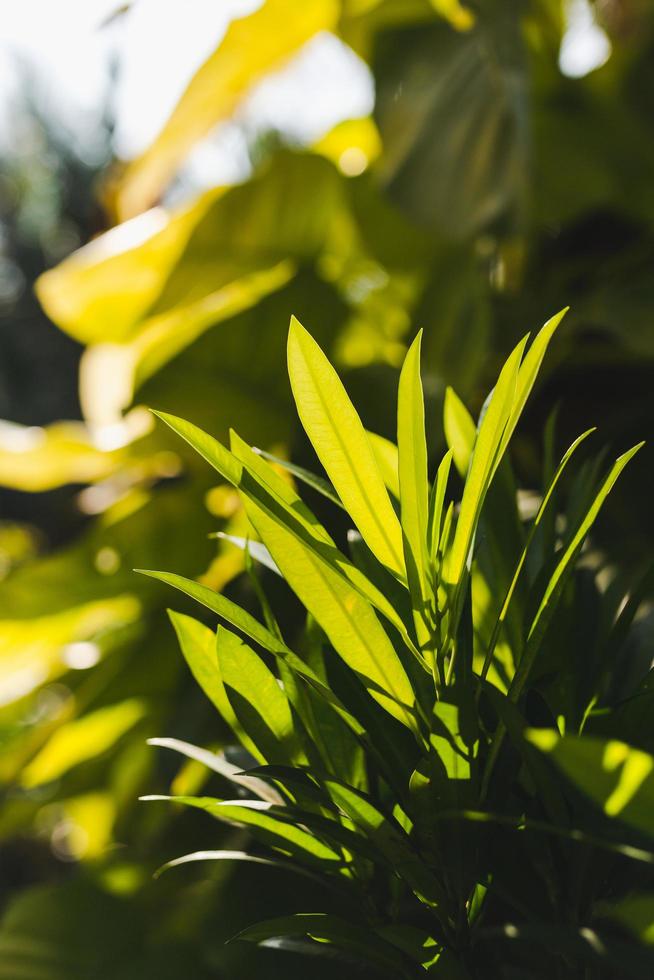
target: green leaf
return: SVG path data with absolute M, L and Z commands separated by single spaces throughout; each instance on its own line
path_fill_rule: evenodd
M 282 575 L 264 545 L 260 542 L 218 531 L 210 536 L 222 540 L 227 541 L 244 552 L 277 575 Z
M 206 797 L 152 795 L 140 798 L 144 802 L 167 801 L 203 810 L 215 818 L 225 823 L 247 827 L 255 838 L 265 844 L 290 854 L 299 859 L 314 863 L 342 865 L 342 857 L 334 850 L 300 827 L 281 819 L 275 812 L 270 812 L 273 805 L 265 801 L 227 801 Z
M 564 471 L 577 448 L 595 429 L 589 429 L 578 437 L 571 445 L 562 458 L 553 476 L 547 491 L 540 504 L 506 594 L 487 647 L 480 675 L 483 679 L 487 676 L 501 631 L 502 626 L 506 619 L 511 601 L 514 594 L 536 532 L 543 519 L 556 487 Z
M 398 947 L 383 939 L 366 925 L 358 925 L 329 913 L 302 913 L 268 920 L 249 927 L 237 934 L 234 939 L 260 944 L 272 939 L 293 936 L 305 936 L 320 943 L 332 944 L 358 955 L 364 962 L 373 964 L 395 978 L 402 977 L 412 978 L 415 974 L 415 968 Z
M 170 869 L 191 863 L 211 861 L 233 861 L 251 863 L 289 871 L 309 877 L 313 880 L 322 883 L 324 880 L 296 863 L 276 858 L 269 858 L 256 855 L 244 851 L 228 850 L 204 850 L 190 853 L 168 861 L 155 872 L 154 877 L 157 878 Z
M 549 754 L 557 766 L 573 783 L 602 808 L 607 816 L 620 819 L 638 830 L 654 837 L 654 756 L 634 748 L 619 740 L 605 740 L 588 736 L 560 736 L 555 730 L 531 729 L 525 733 L 527 739 L 540 750 Z
M 159 417 L 204 457 L 222 476 L 269 513 L 276 521 L 282 521 L 299 540 L 340 571 L 359 592 L 381 611 L 400 633 L 410 650 L 417 653 L 403 622 L 390 601 L 339 550 L 328 533 L 290 485 L 284 480 L 234 432 L 231 432 L 232 452 L 207 433 L 190 423 L 165 413 L 156 412 Z
M 445 394 L 443 416 L 445 437 L 453 458 L 456 469 L 462 478 L 466 476 L 474 448 L 477 432 L 474 420 L 457 394 L 451 387 L 447 387 Z
M 281 458 L 258 448 L 252 446 L 252 451 L 269 462 L 284 469 L 291 474 L 339 507 L 343 509 L 343 505 L 331 486 L 328 482 L 317 475 L 287 460 Z
M 412 600 L 415 628 L 421 648 L 429 647 L 433 637 L 430 610 L 431 597 L 428 574 L 427 530 L 428 526 L 428 484 L 424 402 L 420 371 L 421 331 L 412 344 L 406 356 L 399 380 L 397 424 L 402 535 L 409 588 Z
M 428 545 L 432 562 L 435 563 L 438 553 L 441 548 L 441 535 L 443 523 L 443 514 L 444 502 L 453 456 L 452 451 L 448 450 L 438 467 L 437 476 L 434 482 L 430 496 L 429 505 Z
M 24 787 L 30 789 L 44 783 L 58 779 L 74 767 L 113 748 L 117 741 L 146 714 L 145 702 L 135 699 L 129 699 L 94 711 L 59 727 L 44 746 L 22 771 L 21 782 Z
M 229 762 L 224 756 L 174 738 L 152 738 L 147 740 L 147 744 L 152 746 L 168 748 L 188 758 L 198 762 L 232 782 L 247 789 L 259 797 L 272 803 L 279 804 L 283 802 L 277 791 L 262 780 L 244 773 L 241 768 Z
M 503 452 L 502 437 L 513 407 L 520 363 L 527 340 L 526 336 L 514 349 L 503 367 L 479 428 L 461 502 L 461 507 L 451 551 L 446 561 L 444 576 L 446 581 L 452 585 L 458 584 L 468 563 L 480 512 L 494 472 Z
M 340 782 L 333 780 L 324 780 L 323 784 L 328 791 L 333 801 L 372 842 L 415 892 L 420 897 L 429 904 L 439 906 L 443 901 L 443 894 L 438 882 L 422 859 L 414 849 L 409 838 L 397 823 L 383 814 L 368 796 Z
M 532 342 L 524 357 L 519 370 L 514 400 L 510 416 L 503 434 L 497 461 L 494 468 L 497 468 L 521 415 L 536 379 L 549 344 L 556 330 L 570 308 L 566 307 L 546 322 Z
M 335 489 L 365 541 L 379 560 L 400 577 L 404 576 L 401 529 L 360 419 L 338 375 L 318 345 L 296 319 L 292 317 L 288 340 L 288 369 L 298 414 L 319 458 Z
M 645 443 L 641 442 L 620 456 L 615 462 L 560 558 L 548 583 L 537 611 L 530 627 L 525 650 L 509 690 L 509 696 L 516 701 L 523 688 L 533 664 L 548 626 L 551 620 L 566 582 L 574 567 L 574 563 L 587 535 L 608 495 L 626 466 Z
M 366 430 L 367 436 L 380 473 L 386 488 L 398 502 L 400 497 L 399 478 L 399 467 L 398 448 L 395 443 L 376 433 Z
M 244 747 L 260 760 L 264 758 L 255 744 L 241 725 L 232 707 L 224 687 L 224 682 L 216 650 L 216 633 L 190 616 L 169 610 L 168 615 L 175 630 L 182 653 L 196 681 Z
M 413 689 L 404 669 L 388 637 L 379 623 L 372 607 L 345 579 L 317 554 L 308 549 L 280 523 L 271 518 L 251 500 L 246 500 L 246 511 L 251 522 L 267 547 L 286 580 L 307 609 L 321 626 L 344 661 L 355 671 L 374 697 L 393 715 L 410 727 L 415 725 L 412 710 L 414 703 Z
M 153 410 L 155 415 L 163 421 L 205 459 L 221 476 L 235 487 L 239 487 L 241 482 L 243 469 L 242 464 L 217 440 L 192 423 L 167 413 Z
M 303 755 L 297 745 L 289 702 L 277 679 L 255 652 L 236 635 L 223 627 L 219 627 L 216 634 L 217 657 L 228 697 L 243 729 L 258 748 L 257 758 L 270 762 L 302 761 Z
M 388 619 L 398 631 L 409 649 L 417 654 L 405 624 L 392 603 L 382 590 L 378 588 L 355 566 L 340 551 L 328 533 L 290 485 L 268 464 L 264 461 L 231 429 L 230 436 L 232 452 L 245 468 L 240 487 L 242 493 L 259 505 L 275 521 L 282 524 L 299 539 L 301 543 L 316 552 L 317 557 L 343 575 L 360 594 Z
M 355 732 L 361 732 L 361 727 L 353 717 L 345 710 L 331 691 L 312 670 L 277 637 L 248 613 L 225 596 L 199 583 L 176 574 L 135 568 L 135 571 L 174 587 L 212 610 L 257 643 L 264 649 L 285 661 L 291 669 L 310 683 L 327 700 L 331 703 Z

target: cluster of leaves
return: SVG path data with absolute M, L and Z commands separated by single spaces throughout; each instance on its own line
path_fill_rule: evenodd
M 616 588 L 600 592 L 592 574 L 577 568 L 586 537 L 615 481 L 643 444 L 624 452 L 602 477 L 597 459 L 579 467 L 567 508 L 558 521 L 560 478 L 591 431 L 579 436 L 547 477 L 542 497 L 530 518 L 522 520 L 506 452 L 562 313 L 549 320 L 528 348 L 525 336 L 510 354 L 476 424 L 451 388 L 445 399 L 444 426 L 449 446 L 430 484 L 418 334 L 403 363 L 397 399 L 397 446 L 368 435 L 341 381 L 316 341 L 293 319 L 288 338 L 288 370 L 299 417 L 328 479 L 257 452 L 232 431 L 229 449 L 193 424 L 160 412 L 162 419 L 239 491 L 256 540 L 242 539 L 264 623 L 223 595 L 174 573 L 146 571 L 204 605 L 230 625 L 212 629 L 186 614 L 170 613 L 182 650 L 195 677 L 241 745 L 239 762 L 174 739 L 152 740 L 203 764 L 233 785 L 232 798 L 186 795 L 145 797 L 201 809 L 222 822 L 250 830 L 253 851 L 199 851 L 174 859 L 166 868 L 193 861 L 236 860 L 292 866 L 340 895 L 340 914 L 309 908 L 251 925 L 239 938 L 320 953 L 337 949 L 392 977 L 578 976 L 585 965 L 596 976 L 650 976 L 654 960 L 642 922 L 651 914 L 654 757 L 626 741 L 639 729 L 634 716 L 651 706 L 647 678 L 626 703 L 616 690 L 622 644 L 638 605 L 637 597 L 623 606 Z M 305 630 L 288 643 L 255 570 L 255 561 L 271 576 L 281 576 L 307 612 Z M 349 553 L 344 552 L 295 489 L 288 472 L 347 514 Z M 450 478 L 452 463 L 462 482 L 460 504 Z M 627 894 L 640 879 L 643 892 Z M 597 616 L 587 608 L 589 590 Z
M 243 902 L 224 900 L 228 869 L 209 868 L 203 890 L 178 886 L 184 913 L 167 919 L 173 885 L 151 885 L 142 871 L 196 837 L 193 811 L 134 807 L 135 797 L 150 788 L 196 793 L 204 778 L 199 764 L 145 752 L 144 739 L 162 731 L 217 749 L 228 736 L 189 682 L 161 616 L 167 591 L 159 582 L 133 575 L 132 566 L 169 567 L 241 602 L 252 603 L 242 552 L 230 539 L 247 537 L 246 517 L 236 498 L 187 447 L 142 411 L 145 403 L 191 419 L 224 441 L 233 419 L 251 443 L 310 465 L 281 367 L 289 312 L 296 311 L 340 369 L 368 427 L 390 437 L 395 372 L 419 326 L 429 419 L 441 414 L 446 381 L 477 411 L 521 324 L 539 322 L 565 298 L 574 309 L 513 446 L 521 486 L 539 487 L 541 423 L 563 394 L 556 445 L 597 422 L 609 444 L 626 445 L 652 431 L 652 254 L 654 238 L 651 52 L 654 11 L 640 0 L 592 4 L 614 48 L 608 63 L 582 80 L 563 77 L 556 63 L 566 24 L 563 0 L 311 0 L 267 0 L 233 23 L 195 76 L 151 149 L 103 184 L 94 230 L 109 229 L 39 279 L 37 295 L 69 351 L 84 346 L 79 375 L 83 421 L 66 419 L 36 428 L 64 371 L 49 361 L 39 400 L 0 427 L 0 477 L 13 518 L 41 525 L 0 524 L 0 845 L 4 867 L 2 904 L 27 885 L 81 873 L 100 910 L 109 891 L 118 923 L 140 921 L 145 939 L 194 936 L 213 973 L 257 974 L 259 950 L 221 944 L 224 937 L 260 912 L 271 876 L 240 869 Z M 371 71 L 376 93 L 373 116 L 345 121 L 309 147 L 278 137 L 252 151 L 252 174 L 238 186 L 198 191 L 185 167 L 188 154 L 215 124 L 237 125 L 250 91 L 324 31 L 332 31 Z M 6 975 L 65 977 L 88 968 L 69 959 L 70 933 L 44 935 L 42 904 L 27 890 L 0 929 Z M 596 539 L 610 555 L 643 556 L 654 535 L 644 452 L 634 462 L 627 500 L 619 484 L 609 501 Z M 0 186 L 34 224 L 34 199 L 50 214 L 55 197 L 22 157 Z M 282 911 L 308 881 L 285 880 L 281 871 L 275 879 L 275 902 Z M 488 605 L 500 579 L 473 571 L 474 602 Z M 583 623 L 596 622 L 596 574 L 586 570 Z M 279 621 L 290 630 L 298 609 L 283 592 L 276 603 Z M 16 335 L 33 347 L 32 323 L 5 309 Z M 78 905 L 75 880 L 57 893 L 74 919 Z M 587 634 L 570 626 L 556 642 L 588 648 Z M 379 465 L 392 473 L 392 451 L 377 439 Z M 54 142 L 48 151 L 48 172 L 64 174 Z M 630 693 L 636 667 L 624 667 L 619 696 Z M 584 484 L 579 480 L 569 506 L 583 506 Z M 44 244 L 53 238 L 42 224 L 32 234 Z M 533 559 L 528 559 L 517 590 L 523 592 Z M 71 245 L 65 233 L 48 261 Z M 492 680 L 506 641 L 498 637 Z M 107 974 L 128 969 L 109 957 Z M 77 394 L 68 390 L 61 404 L 77 405 Z M 224 536 L 212 543 L 205 537 L 218 526 Z M 345 517 L 333 513 L 338 541 Z M 83 182 L 62 178 L 76 194 Z M 110 937 L 115 927 L 98 911 Z

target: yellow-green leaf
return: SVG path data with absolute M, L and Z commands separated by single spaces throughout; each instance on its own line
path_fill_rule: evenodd
M 332 483 L 369 548 L 384 565 L 401 577 L 405 576 L 400 524 L 394 511 L 362 423 L 339 377 L 319 346 L 296 319 L 292 317 L 288 341 L 288 363 L 290 380 L 300 419 Z
M 376 462 L 385 485 L 394 498 L 399 501 L 400 494 L 398 449 L 397 445 L 379 434 L 366 430 L 366 434 L 370 443 Z
M 85 716 L 66 723 L 54 733 L 43 748 L 22 772 L 21 782 L 24 787 L 29 788 L 57 779 L 75 766 L 104 753 L 115 745 L 121 737 L 144 716 L 147 707 L 141 700 L 131 699 L 98 709 Z
M 569 308 L 566 307 L 545 323 L 533 341 L 526 353 L 519 369 L 513 406 L 503 436 L 495 467 L 496 469 L 517 424 L 536 379 L 549 344 L 555 332 Z
M 549 754 L 560 770 L 611 817 L 615 817 L 648 834 L 654 835 L 654 756 L 616 740 L 605 740 L 587 736 L 560 736 L 556 731 L 547 729 L 532 729 L 526 732 L 527 739 L 540 750 Z
M 398 438 L 401 521 L 406 569 L 418 641 L 421 647 L 428 644 L 432 636 L 430 625 L 427 535 L 428 525 L 428 484 L 424 402 L 420 371 L 420 353 L 421 331 L 409 349 L 400 375 L 398 397 L 397 434 Z
M 297 748 L 289 702 L 277 679 L 256 653 L 236 635 L 223 627 L 219 627 L 216 634 L 217 657 L 228 697 L 231 701 L 234 712 L 258 749 L 256 756 L 272 763 L 299 762 L 304 758 Z
M 461 477 L 466 477 L 476 438 L 476 427 L 472 417 L 459 397 L 452 388 L 448 387 L 445 394 L 443 419 L 445 436 L 457 471 Z
M 475 16 L 468 6 L 461 3 L 460 0 L 430 0 L 434 9 L 456 29 L 460 31 L 468 31 L 475 25 Z
M 134 569 L 139 573 L 168 584 L 194 599 L 213 611 L 273 655 L 280 658 L 296 673 L 310 683 L 328 702 L 332 704 L 342 717 L 355 732 L 361 732 L 361 727 L 357 722 L 344 708 L 328 686 L 323 683 L 316 673 L 295 654 L 276 636 L 251 615 L 225 596 L 199 583 L 176 574 L 142 569 Z
M 260 761 L 264 759 L 254 743 L 242 726 L 228 698 L 217 654 L 215 632 L 193 618 L 169 609 L 168 614 L 177 635 L 181 650 L 196 681 L 243 745 Z
M 501 457 L 502 437 L 513 407 L 519 368 L 527 338 L 525 337 L 514 349 L 503 367 L 494 390 L 490 398 L 486 412 L 479 428 L 465 485 L 452 548 L 445 565 L 445 579 L 452 585 L 459 583 L 468 560 L 482 506 L 494 471 Z
M 283 524 L 271 517 L 252 500 L 246 500 L 246 512 L 257 532 L 268 548 L 284 577 L 303 604 L 321 626 L 344 661 L 356 672 L 370 692 L 389 712 L 410 727 L 414 727 L 412 712 L 414 701 L 412 686 L 398 657 L 371 606 L 343 577 L 316 553 L 304 546 Z

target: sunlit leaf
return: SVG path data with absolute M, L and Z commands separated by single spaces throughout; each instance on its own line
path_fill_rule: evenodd
M 337 651 L 361 679 L 375 697 L 392 713 L 407 724 L 412 725 L 410 712 L 414 698 L 412 687 L 399 659 L 369 604 L 353 587 L 317 555 L 307 549 L 279 523 L 270 517 L 252 501 L 246 501 L 246 511 L 257 532 L 267 546 L 286 580 L 322 627 Z
M 146 802 L 168 801 L 203 810 L 220 821 L 247 827 L 256 839 L 268 845 L 305 860 L 341 864 L 343 860 L 339 854 L 302 828 L 280 818 L 272 808 L 272 804 L 264 801 L 224 801 L 208 797 L 175 797 L 158 795 L 141 798 Z
M 257 643 L 264 649 L 286 661 L 293 670 L 309 682 L 331 703 L 356 731 L 360 731 L 360 727 L 353 717 L 343 709 L 335 695 L 321 680 L 310 667 L 285 646 L 283 642 L 247 612 L 223 595 L 190 579 L 171 573 L 137 569 L 140 573 L 173 586 L 201 603 L 216 613 Z
M 117 209 L 122 217 L 129 217 L 142 211 L 156 201 L 190 148 L 221 120 L 229 117 L 248 90 L 265 74 L 279 66 L 315 33 L 333 28 L 339 9 L 333 0 L 320 0 L 307 4 L 293 0 L 266 0 L 255 12 L 232 21 L 219 45 L 195 74 L 162 130 L 145 153 L 129 166 L 118 188 Z
M 148 740 L 148 745 L 167 748 L 177 752 L 190 759 L 198 762 L 232 782 L 247 789 L 263 799 L 278 804 L 282 802 L 281 798 L 275 790 L 262 780 L 243 773 L 241 768 L 228 761 L 224 756 L 174 738 L 153 738 Z
M 396 501 L 400 498 L 398 447 L 391 441 L 373 432 L 367 430 L 366 432 L 378 467 L 385 485 Z
M 74 767 L 107 751 L 131 728 L 143 717 L 146 711 L 146 704 L 136 699 L 131 699 L 98 709 L 65 724 L 56 731 L 44 747 L 22 772 L 21 783 L 29 788 L 57 779 Z
M 427 539 L 428 525 L 428 485 L 424 401 L 420 372 L 420 332 L 408 351 L 400 376 L 398 392 L 398 419 L 397 423 L 402 536 L 409 589 L 411 593 L 416 630 L 420 646 L 428 645 L 432 638 L 429 604 L 430 600 Z
M 385 615 L 398 630 L 410 649 L 414 649 L 405 625 L 390 601 L 339 551 L 331 537 L 290 485 L 285 481 L 235 433 L 231 433 L 232 449 L 231 453 L 216 440 L 192 424 L 165 413 L 155 413 L 192 446 L 226 479 L 277 520 L 281 519 L 290 532 L 319 557 L 340 572 L 359 593 Z
M 380 561 L 400 576 L 404 575 L 401 532 L 399 523 L 391 504 L 363 426 L 337 374 L 318 345 L 294 317 L 289 331 L 288 350 L 289 374 L 299 416 L 319 458 L 339 496 L 367 544 Z
M 461 478 L 466 475 L 476 439 L 476 427 L 473 419 L 461 400 L 451 387 L 447 387 L 445 394 L 443 419 L 446 439 L 456 468 Z
M 531 729 L 525 733 L 529 741 L 542 751 L 548 753 L 556 764 L 574 784 L 602 808 L 607 816 L 617 818 L 654 837 L 654 757 L 617 740 L 608 741 L 587 736 L 561 736 L 553 730 Z
M 287 460 L 284 460 L 272 454 L 260 449 L 253 447 L 253 451 L 268 461 L 286 470 L 299 480 L 307 485 L 339 507 L 343 509 L 343 504 L 334 492 L 328 482 L 315 474 Z
M 196 681 L 243 745 L 260 760 L 264 759 L 248 731 L 244 730 L 233 708 L 225 690 L 224 677 L 216 647 L 217 637 L 215 632 L 189 616 L 169 610 L 168 614 L 175 630 L 183 654 Z

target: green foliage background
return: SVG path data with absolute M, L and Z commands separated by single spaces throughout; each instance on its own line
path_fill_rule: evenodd
M 298 883 L 246 871 L 179 872 L 152 884 L 150 871 L 197 843 L 196 816 L 137 805 L 142 792 L 197 792 L 204 777 L 200 767 L 162 758 L 144 745 L 146 737 L 164 734 L 218 747 L 226 736 L 184 669 L 163 611 L 168 600 L 160 584 L 133 575 L 132 567 L 169 568 L 251 603 L 239 549 L 207 539 L 216 529 L 239 535 L 244 520 L 229 492 L 217 488 L 206 467 L 152 420 L 143 405 L 172 412 L 223 438 L 233 422 L 247 441 L 304 463 L 312 460 L 291 409 L 284 352 L 290 313 L 306 324 L 339 368 L 368 428 L 392 436 L 397 372 L 410 340 L 423 327 L 423 367 L 431 445 L 444 445 L 439 421 L 447 382 L 478 411 L 503 359 L 521 334 L 567 303 L 571 306 L 517 440 L 513 456 L 522 486 L 539 486 L 543 423 L 558 401 L 557 443 L 562 450 L 579 431 L 598 424 L 604 442 L 616 450 L 652 435 L 654 173 L 654 14 L 646 0 L 594 4 L 614 49 L 608 63 L 583 79 L 565 79 L 556 64 L 565 20 L 557 0 L 480 0 L 475 5 L 421 0 L 267 0 L 261 10 L 236 23 L 196 77 L 161 135 L 141 159 L 106 176 L 100 192 L 106 226 L 136 220 L 74 253 L 38 280 L 37 293 L 45 312 L 63 333 L 81 346 L 80 393 L 84 422 L 54 422 L 39 435 L 25 428 L 1 431 L 0 483 L 13 492 L 46 495 L 54 518 L 49 535 L 35 534 L 28 520 L 0 526 L 3 574 L 0 603 L 2 843 L 4 920 L 0 933 L 0 977 L 230 976 L 259 968 L 271 977 L 305 969 L 286 956 L 223 946 L 223 941 L 274 903 L 280 912 L 296 910 Z M 192 146 L 215 124 L 234 116 L 247 92 L 316 32 L 336 31 L 372 68 L 376 86 L 375 118 L 344 123 L 312 148 L 283 146 L 274 138 L 253 148 L 254 176 L 238 187 L 210 190 L 167 215 L 142 213 L 165 197 Z M 608 504 L 596 541 L 628 579 L 652 551 L 651 453 L 643 451 Z M 101 659 L 89 670 L 70 670 L 70 664 L 89 642 Z M 349 161 L 369 161 L 362 174 L 348 177 Z M 60 514 L 68 529 L 65 544 L 55 530 Z

